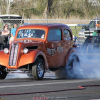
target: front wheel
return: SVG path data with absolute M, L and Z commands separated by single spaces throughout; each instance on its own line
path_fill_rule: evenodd
M 7 73 L 5 69 L 5 67 L 0 66 L 0 79 L 5 79 L 7 75 Z
M 41 59 L 36 59 L 36 60 L 32 67 L 32 74 L 34 79 L 36 80 L 40 80 L 44 77 L 45 67 L 44 61 Z

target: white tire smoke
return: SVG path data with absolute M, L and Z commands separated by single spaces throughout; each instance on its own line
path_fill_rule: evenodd
M 83 73 L 81 68 L 80 67 L 80 62 L 78 57 L 74 51 L 73 53 L 71 53 L 69 57 L 65 67 L 61 70 L 56 71 L 55 75 L 59 78 L 67 78 L 71 79 L 75 78 L 79 78 L 83 77 Z

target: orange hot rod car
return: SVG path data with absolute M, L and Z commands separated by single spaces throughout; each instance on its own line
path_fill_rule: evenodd
M 74 47 L 75 47 L 71 30 L 68 26 L 64 24 L 54 23 L 43 23 L 39 24 L 30 24 L 22 26 L 21 26 L 17 29 L 15 37 L 13 42 L 10 45 L 8 50 L 8 48 L 4 48 L 4 50 L 1 50 L 0 53 L 0 79 L 5 79 L 8 72 L 13 71 L 20 70 L 24 72 L 31 73 L 34 79 L 39 80 L 43 78 L 45 72 L 48 71 L 54 71 L 62 69 L 66 70 L 73 69 L 74 65 L 74 63 L 79 64 L 79 59 L 77 55 L 76 54 Z

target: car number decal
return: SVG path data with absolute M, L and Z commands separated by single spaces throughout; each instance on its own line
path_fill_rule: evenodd
M 49 55 L 53 55 L 57 53 L 56 52 L 58 52 L 58 53 L 63 52 L 63 47 L 57 47 L 57 49 L 58 50 L 54 49 L 47 48 L 47 52 Z
M 57 47 L 57 52 L 63 52 L 63 47 Z
M 47 52 L 49 55 L 53 55 L 56 54 L 56 49 L 53 49 L 47 48 Z

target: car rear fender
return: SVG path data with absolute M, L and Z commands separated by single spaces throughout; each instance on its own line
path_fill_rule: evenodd
M 42 57 L 45 63 L 45 69 L 48 69 L 48 64 L 47 59 L 44 53 L 40 51 L 36 50 L 34 51 L 32 51 L 26 54 L 23 54 L 20 59 L 19 66 L 28 65 L 26 64 L 34 63 L 38 57 Z
M 70 54 L 75 52 L 75 54 L 77 54 L 75 49 L 74 48 L 70 48 L 66 57 L 66 62 L 67 64 L 68 59 L 70 55 Z

